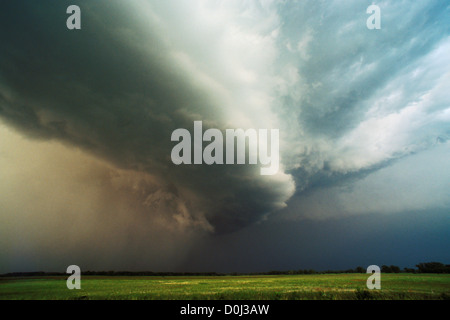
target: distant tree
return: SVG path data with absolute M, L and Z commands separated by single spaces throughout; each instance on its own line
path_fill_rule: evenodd
M 270 275 L 279 275 L 283 273 L 283 272 L 276 270 L 272 270 L 274 271 L 270 271 L 269 274 Z
M 450 273 L 450 265 L 444 265 L 443 263 L 437 262 L 431 262 L 427 263 L 420 263 L 416 266 L 419 270 L 420 273 Z
M 412 268 L 406 268 L 405 266 L 404 271 L 406 273 L 416 273 L 416 270 Z
M 355 269 L 356 274 L 357 273 L 366 273 L 366 271 L 363 267 L 359 266 Z
M 316 274 L 316 271 L 312 269 L 308 269 L 310 270 L 304 270 L 304 273 L 307 274 Z
M 392 273 L 392 271 L 390 267 L 386 265 L 382 265 L 381 270 L 382 273 Z
M 391 273 L 400 273 L 401 269 L 397 266 L 392 265 L 389 267 L 391 271 Z

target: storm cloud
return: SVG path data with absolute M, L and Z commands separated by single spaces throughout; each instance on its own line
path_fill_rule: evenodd
M 171 19 L 175 26 L 160 17 L 170 5 L 155 8 L 148 2 L 123 3 L 112 1 L 106 7 L 104 2 L 83 2 L 83 30 L 72 34 L 57 25 L 67 16 L 58 14 L 64 4 L 42 11 L 42 3 L 29 5 L 23 14 L 20 5 L 11 5 L 8 16 L 1 19 L 15 26 L 15 32 L 5 35 L 7 51 L 2 54 L 3 85 L 1 114 L 5 120 L 34 137 L 61 140 L 83 148 L 123 168 L 148 173 L 161 178 L 182 200 L 194 196 L 190 201 L 189 210 L 194 219 L 206 217 L 215 231 L 231 230 L 245 226 L 282 207 L 294 190 L 293 180 L 282 172 L 274 177 L 259 177 L 256 169 L 247 166 L 175 167 L 169 157 L 174 144 L 170 141 L 171 133 L 178 128 L 192 129 L 194 120 L 203 120 L 205 127 L 224 128 L 277 128 L 276 121 L 272 119 L 264 92 L 235 79 L 236 75 L 223 69 L 227 63 L 233 64 L 236 57 L 220 59 L 221 64 L 215 68 L 216 61 L 208 61 L 214 69 L 208 69 L 208 62 L 199 56 L 208 54 L 207 50 L 196 55 L 182 50 L 183 46 L 170 28 L 175 27 L 178 32 L 188 32 L 176 15 L 187 14 L 178 7 Z M 251 45 L 240 42 L 244 36 L 265 38 L 243 32 L 228 41 L 240 51 Z M 254 119 L 247 106 L 255 108 L 262 107 L 261 119 Z M 211 48 L 209 54 L 209 60 L 219 49 Z M 31 25 L 39 25 L 38 31 L 29 31 Z M 237 116 L 234 111 L 240 109 L 246 110 Z M 239 89 L 237 95 L 228 83 Z M 185 10 L 192 10 L 185 2 Z M 216 45 L 221 46 L 221 40 L 216 40 Z M 269 62 L 264 58 L 260 64 Z
M 82 234 L 73 233 L 69 245 L 80 253 L 92 243 L 99 243 L 98 251 L 109 257 L 120 251 L 114 266 L 121 267 L 120 260 L 133 260 L 147 245 L 148 257 L 163 255 L 165 263 L 153 265 L 162 269 L 182 259 L 183 244 L 192 244 L 211 234 L 233 233 L 262 222 L 274 220 L 322 219 L 367 213 L 386 213 L 449 207 L 450 201 L 448 190 L 450 178 L 448 154 L 450 135 L 450 40 L 449 5 L 443 1 L 412 2 L 384 1 L 379 4 L 382 12 L 382 30 L 369 30 L 366 26 L 368 1 L 158 1 L 136 0 L 57 1 L 8 1 L 0 6 L 0 97 L 2 186 L 7 195 L 3 203 L 2 219 L 37 239 L 39 234 L 31 231 L 34 224 L 47 226 L 39 248 L 46 248 L 61 235 L 57 226 L 74 220 L 74 229 L 87 228 Z M 220 166 L 175 166 L 171 160 L 171 133 L 180 127 L 192 132 L 194 121 L 203 121 L 204 129 L 280 129 L 280 172 L 274 176 L 260 176 L 258 167 L 248 165 Z M 68 30 L 66 8 L 73 4 L 79 5 L 82 13 L 82 30 Z M 6 241 L 18 242 L 15 233 L 5 227 L 1 236 Z M 110 245 L 116 239 L 121 239 L 122 247 L 114 249 Z M 396 192 L 403 195 L 394 199 L 388 198 Z M 166 243 L 166 250 L 159 250 L 159 243 Z M 19 227 L 26 219 L 31 225 Z M 428 178 L 433 184 L 423 185 Z

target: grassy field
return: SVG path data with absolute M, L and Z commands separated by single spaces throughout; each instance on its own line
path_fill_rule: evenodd
M 65 277 L 21 278 L 0 278 L 0 300 L 41 299 L 51 300 L 60 299 L 95 299 L 134 300 L 138 299 L 157 300 L 285 300 L 374 299 L 392 300 L 419 299 L 450 299 L 450 275 L 420 274 L 383 274 L 381 279 L 382 289 L 377 291 L 366 291 L 366 281 L 369 275 L 361 274 L 327 274 L 323 275 L 263 276 L 170 277 L 109 277 L 87 276 L 81 278 L 81 290 L 67 290 Z

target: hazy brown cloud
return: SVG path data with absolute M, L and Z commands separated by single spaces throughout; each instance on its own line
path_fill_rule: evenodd
M 148 174 L 118 169 L 107 163 L 97 159 L 79 149 L 63 145 L 56 141 L 38 141 L 25 138 L 1 124 L 0 129 L 1 140 L 0 145 L 0 191 L 2 198 L 0 205 L 0 241 L 2 248 L 2 268 L 14 268 L 21 265 L 23 257 L 27 257 L 27 267 L 33 269 L 45 268 L 46 263 L 55 263 L 62 267 L 76 262 L 87 268 L 112 268 L 127 269 L 131 264 L 135 270 L 170 269 L 177 265 L 183 258 L 190 245 L 203 236 L 211 227 L 203 217 L 192 215 L 183 200 L 175 195 L 172 189 Z

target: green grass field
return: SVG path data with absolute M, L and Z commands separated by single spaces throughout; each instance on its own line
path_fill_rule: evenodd
M 261 276 L 169 277 L 116 277 L 82 276 L 81 283 L 81 290 L 67 290 L 65 277 L 21 278 L 0 278 L 0 300 L 43 299 L 49 300 L 94 299 L 134 300 L 138 299 L 155 300 L 284 300 L 375 299 L 391 300 L 420 299 L 450 299 L 450 275 L 422 274 L 383 274 L 381 280 L 382 290 L 370 291 L 366 289 L 367 274 L 326 274 L 325 275 Z

